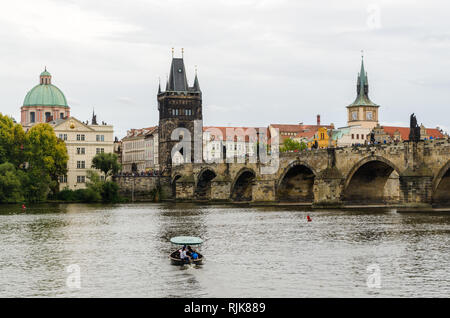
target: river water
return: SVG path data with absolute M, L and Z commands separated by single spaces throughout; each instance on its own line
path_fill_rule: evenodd
M 88 205 L 80 204 L 29 206 L 25 213 L 16 205 L 0 206 L 0 296 L 5 297 L 412 297 L 450 297 L 450 213 L 398 213 L 390 208 L 369 211 L 353 210 L 331 210 L 311 211 L 298 207 L 262 207 L 180 204 L 163 204 Z M 173 248 L 168 238 L 180 235 L 198 236 L 206 240 L 201 249 L 206 258 L 204 266 L 182 268 L 170 265 L 168 255 Z M 307 215 L 311 216 L 312 222 L 306 222 Z

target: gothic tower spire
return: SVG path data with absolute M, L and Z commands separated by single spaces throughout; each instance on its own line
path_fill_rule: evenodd
M 361 59 L 361 65 L 357 80 L 357 95 L 355 101 L 347 107 L 348 109 L 348 125 L 360 125 L 364 127 L 374 127 L 378 122 L 378 110 L 379 106 L 371 101 L 368 95 L 369 89 L 367 72 L 365 71 L 364 62 L 364 57 L 362 54 Z
M 172 58 L 169 75 L 166 86 L 166 90 L 158 93 L 159 127 L 158 131 L 159 143 L 159 162 L 162 175 L 170 175 L 173 161 L 177 158 L 172 158 L 172 151 L 179 141 L 172 139 L 172 133 L 175 129 L 180 128 L 186 129 L 190 132 L 191 143 L 190 150 L 182 148 L 179 152 L 187 162 L 194 162 L 194 150 L 198 151 L 194 145 L 195 138 L 199 131 L 201 136 L 202 126 L 202 96 L 197 76 L 194 78 L 194 86 L 190 87 L 187 80 L 186 71 L 183 57 L 179 58 L 172 55 Z M 203 154 L 200 148 L 200 154 Z

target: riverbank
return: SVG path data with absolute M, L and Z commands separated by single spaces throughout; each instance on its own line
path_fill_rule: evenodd
M 233 208 L 236 207 L 248 208 L 269 207 L 287 209 L 291 208 L 309 211 L 337 211 L 341 210 L 352 211 L 359 211 L 363 212 L 389 210 L 399 213 L 450 213 L 450 207 L 411 206 L 374 204 L 370 205 L 352 205 L 330 206 L 318 206 L 308 203 L 284 202 L 238 202 L 216 201 L 197 201 L 193 200 L 185 201 L 178 201 L 168 199 L 157 202 L 150 200 L 133 202 L 129 200 L 115 203 L 89 202 L 53 200 L 42 202 L 28 203 L 5 203 L 0 204 L 0 210 L 2 206 L 21 206 L 25 204 L 26 207 L 31 206 L 60 205 L 68 205 L 73 204 L 90 206 L 94 205 L 99 206 L 117 206 L 121 204 L 133 204 L 140 205 L 165 204 L 177 206 L 189 205 L 194 206 L 220 206 Z

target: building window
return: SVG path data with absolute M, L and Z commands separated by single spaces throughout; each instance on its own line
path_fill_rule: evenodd
M 356 134 L 356 139 L 359 139 L 359 134 Z
M 353 135 L 352 133 L 351 138 L 354 139 L 354 134 Z
M 63 175 L 65 176 L 60 176 L 59 178 L 59 182 L 62 183 L 67 183 L 67 175 Z
M 372 120 L 373 116 L 372 115 L 372 111 L 368 111 L 367 113 L 366 111 L 366 119 L 368 120 Z
M 77 169 L 85 169 L 85 161 L 77 161 Z
M 45 112 L 45 121 L 48 122 L 49 121 L 51 117 L 51 113 L 49 112 Z
M 85 176 L 77 176 L 77 183 L 85 183 Z
M 30 112 L 30 123 L 34 123 L 35 121 L 35 112 Z
M 67 141 L 67 134 L 59 134 L 59 138 L 64 141 Z
M 364 136 L 365 135 L 361 134 L 361 139 L 364 140 Z
M 104 135 L 96 135 L 96 141 L 100 141 L 103 142 L 104 140 Z
M 85 141 L 85 135 L 83 134 L 77 134 L 77 141 Z
M 78 147 L 77 150 L 77 154 L 85 154 L 85 148 L 82 148 Z
M 60 113 L 60 119 L 63 119 L 64 117 L 64 113 Z
M 104 148 L 96 148 L 96 152 L 97 154 L 102 153 L 104 153 Z

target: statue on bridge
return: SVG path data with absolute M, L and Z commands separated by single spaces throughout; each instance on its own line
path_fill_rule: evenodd
M 410 115 L 410 126 L 409 141 L 417 142 L 420 141 L 420 127 L 418 126 L 416 117 L 414 113 Z

